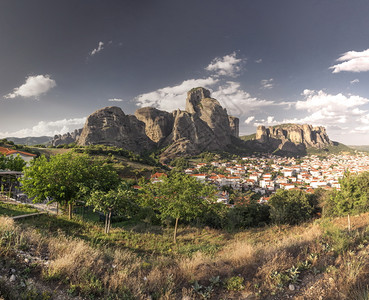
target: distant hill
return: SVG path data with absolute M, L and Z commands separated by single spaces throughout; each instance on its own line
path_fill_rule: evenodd
M 46 145 L 51 144 L 53 137 L 47 136 L 42 136 L 40 137 L 27 137 L 23 138 L 11 137 L 5 138 L 9 141 L 11 141 L 18 145 L 26 145 L 30 146 L 37 145 Z
M 352 148 L 352 149 L 365 152 L 369 152 L 369 145 L 349 145 L 348 147 Z

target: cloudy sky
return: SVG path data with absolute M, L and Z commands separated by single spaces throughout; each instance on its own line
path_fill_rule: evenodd
M 256 0 L 104 0 L 16 0 L 0 0 L 0 137 L 53 135 L 82 127 L 87 116 L 99 108 L 115 105 L 121 107 L 125 113 L 132 114 L 139 107 L 152 106 L 169 111 L 185 107 L 186 92 L 193 87 L 204 86 L 212 91 L 212 97 L 218 99 L 228 112 L 240 118 L 240 134 L 254 133 L 258 124 L 269 125 L 290 122 L 325 126 L 331 139 L 347 144 L 369 144 L 369 2 L 365 0 Z

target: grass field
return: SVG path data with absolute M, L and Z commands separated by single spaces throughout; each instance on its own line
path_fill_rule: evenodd
M 115 223 L 110 234 L 104 234 L 103 224 L 98 221 L 95 215 L 84 212 L 85 220 L 78 216 L 73 220 L 61 217 L 43 215 L 31 220 L 26 219 L 16 222 L 0 216 L 0 262 L 6 270 L 13 268 L 19 269 L 17 289 L 12 289 L 16 299 L 44 299 L 26 297 L 31 288 L 39 296 L 48 291 L 51 300 L 59 292 L 66 291 L 65 299 L 72 299 L 78 295 L 91 299 L 191 299 L 288 299 L 316 299 L 317 294 L 326 299 L 368 299 L 369 245 L 369 214 L 351 217 L 351 229 L 347 228 L 347 218 L 330 219 L 320 219 L 297 226 L 270 226 L 233 232 L 206 228 L 180 226 L 177 245 L 172 242 L 173 227 L 164 228 L 132 220 Z M 48 259 L 47 264 L 40 260 L 31 264 L 22 260 L 20 253 Z M 7 285 L 0 285 L 0 296 L 7 297 Z M 37 285 L 28 283 L 30 279 L 38 281 Z M 50 289 L 58 285 L 60 289 Z

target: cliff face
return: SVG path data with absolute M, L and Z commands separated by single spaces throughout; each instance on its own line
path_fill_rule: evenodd
M 265 126 L 258 126 L 256 133 L 256 142 L 260 145 L 273 151 L 280 150 L 284 152 L 299 154 L 307 148 L 312 147 L 320 149 L 333 145 L 333 143 L 329 138 L 324 127 L 316 127 L 306 124 L 302 125 L 294 124 L 287 124 L 285 125 L 280 125 L 266 128 Z
M 82 129 L 77 129 L 70 133 L 68 131 L 68 133 L 61 135 L 55 135 L 52 141 L 52 146 L 56 147 L 56 146 L 60 145 L 69 144 L 76 142 L 80 136 L 82 131 Z
M 78 141 L 78 145 L 89 145 L 100 144 L 119 147 L 136 152 L 142 152 L 146 150 L 150 150 L 155 147 L 155 143 L 151 141 L 145 133 L 145 124 L 137 119 L 135 116 L 129 115 L 125 115 L 121 109 L 117 107 L 106 107 L 95 112 L 88 117 Z
M 119 107 L 108 107 L 98 110 L 89 116 L 78 139 L 78 145 L 85 145 L 100 144 L 120 147 L 137 152 L 154 149 L 156 147 L 168 147 L 161 155 L 161 160 L 165 161 L 180 155 L 195 155 L 205 151 L 225 150 L 227 145 L 231 144 L 231 136 L 238 137 L 239 129 L 239 122 L 237 118 L 228 116 L 227 111 L 220 105 L 218 101 L 210 97 L 210 91 L 203 88 L 197 88 L 187 92 L 186 111 L 177 110 L 170 113 L 150 107 L 141 108 L 136 111 L 134 116 L 126 115 Z

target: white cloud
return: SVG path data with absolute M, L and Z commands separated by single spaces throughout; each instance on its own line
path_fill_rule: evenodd
M 237 77 L 237 76 L 241 69 L 241 65 L 245 60 L 238 58 L 236 58 L 236 53 L 234 52 L 230 54 L 223 57 L 222 58 L 218 57 L 212 60 L 212 61 L 205 69 L 209 71 L 215 72 L 217 76 L 224 76 Z
M 251 116 L 247 118 L 244 122 L 245 124 L 249 124 L 256 118 L 254 116 Z
M 163 88 L 151 92 L 138 95 L 134 100 L 136 101 L 138 106 L 143 107 L 149 106 L 168 111 L 172 111 L 179 108 L 184 110 L 185 106 L 185 100 L 187 96 L 187 92 L 192 88 L 201 86 L 202 87 L 208 88 L 212 86 L 218 82 L 218 79 L 210 77 L 202 79 L 191 79 L 183 81 L 182 83 L 177 85 Z
M 27 128 L 11 132 L 0 132 L 0 137 L 4 138 L 7 137 L 12 137 L 45 136 L 53 136 L 57 134 L 63 134 L 83 127 L 86 120 L 86 116 L 82 118 L 67 119 L 45 122 L 47 121 L 41 121 L 36 125 L 31 128 Z
M 309 114 L 301 118 L 295 118 L 285 119 L 279 123 L 286 123 L 311 124 L 315 126 L 324 126 L 332 132 L 333 136 L 342 136 L 343 131 L 347 134 L 349 132 L 353 133 L 360 132 L 365 126 L 364 125 L 369 124 L 369 115 L 367 111 L 368 110 L 360 109 L 360 107 L 369 103 L 369 99 L 360 96 L 352 95 L 347 96 L 340 93 L 335 95 L 329 94 L 321 90 L 319 91 L 305 89 L 302 94 L 305 99 L 296 102 L 295 106 L 297 110 L 306 110 Z M 360 128 L 357 130 L 354 128 Z
M 231 81 L 228 81 L 226 85 L 219 86 L 218 90 L 212 93 L 212 97 L 218 100 L 224 108 L 225 107 L 231 114 L 238 115 L 248 113 L 252 110 L 255 110 L 267 106 L 275 104 L 273 101 L 262 100 L 252 96 L 248 93 L 240 88 L 240 83 Z
M 328 112 L 338 112 L 345 113 L 348 108 L 353 108 L 357 106 L 363 105 L 369 102 L 369 99 L 359 96 L 352 95 L 346 96 L 341 93 L 334 95 L 328 94 L 322 90 L 318 91 L 305 89 L 302 94 L 305 98 L 305 100 L 296 102 L 296 109 L 302 110 L 304 109 L 310 112 L 314 111 L 321 110 Z
M 361 82 L 358 80 L 360 79 L 355 79 L 351 81 L 350 80 L 350 84 L 353 84 Z
M 124 99 L 116 98 L 111 98 L 107 100 L 110 102 L 122 102 L 123 100 Z
M 98 44 L 98 47 L 94 49 L 90 52 L 90 56 L 94 56 L 96 54 L 100 52 L 104 49 L 104 43 L 100 41 Z
M 364 72 L 369 71 L 369 49 L 360 52 L 354 51 L 349 51 L 341 55 L 337 60 L 337 61 L 342 63 L 334 65 L 329 68 L 333 70 L 332 73 L 338 73 L 343 71 L 354 72 Z
M 265 119 L 257 120 L 253 125 L 256 127 L 260 125 L 268 126 L 279 125 L 277 124 L 282 124 L 283 122 L 282 123 L 276 120 L 274 116 L 268 116 L 267 119 Z
M 272 78 L 269 79 L 261 80 L 260 85 L 261 83 L 261 88 L 264 89 L 272 89 L 274 86 L 274 82 L 273 84 L 274 79 Z
M 262 59 L 261 58 L 256 60 L 255 59 L 255 63 L 262 63 Z
M 48 91 L 52 88 L 56 86 L 56 82 L 52 79 L 51 79 L 49 75 L 37 75 L 35 76 L 30 76 L 27 78 L 25 83 L 19 87 L 14 89 L 13 92 L 8 94 L 4 96 L 4 98 L 11 99 L 21 96 L 20 97 L 28 98 L 31 97 L 36 97 L 36 98 L 42 94 L 46 93 Z

